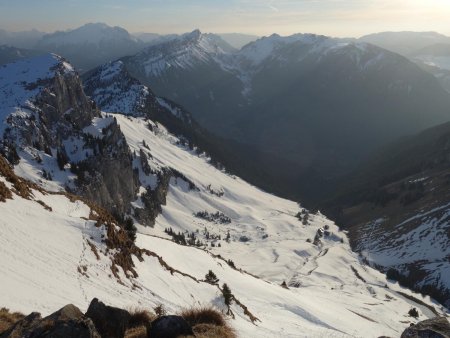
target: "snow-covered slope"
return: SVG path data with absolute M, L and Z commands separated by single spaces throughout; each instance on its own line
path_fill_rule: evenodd
M 184 34 L 168 41 L 164 41 L 159 44 L 148 47 L 133 57 L 132 63 L 143 67 L 146 76 L 158 76 L 162 75 L 167 71 L 173 68 L 184 69 L 192 68 L 199 64 L 205 64 L 218 62 L 226 53 L 233 51 L 233 48 L 219 37 L 213 34 L 203 34 L 198 30 L 194 30 L 193 32 Z
M 346 235 L 332 222 L 320 214 L 310 214 L 296 203 L 273 196 L 211 165 L 207 156 L 185 146 L 181 140 L 167 132 L 164 126 L 145 117 L 100 113 L 86 108 L 86 121 L 78 134 L 70 128 L 77 152 L 67 151 L 72 160 L 63 167 L 57 166 L 53 148 L 47 156 L 32 143 L 17 138 L 19 162 L 14 171 L 38 184 L 63 189 L 63 181 L 43 179 L 38 172 L 52 169 L 52 176 L 65 175 L 67 168 L 74 166 L 79 180 L 94 183 L 103 179 L 101 189 L 114 188 L 117 194 L 130 187 L 119 186 L 113 176 L 127 180 L 129 186 L 137 185 L 137 193 L 125 215 L 134 217 L 138 224 L 144 211 L 153 227 L 138 226 L 136 247 L 130 243 L 125 231 L 95 206 L 66 195 L 48 194 L 32 185 L 30 195 L 20 194 L 21 189 L 12 189 L 15 177 L 2 166 L 0 191 L 5 197 L 5 202 L 0 202 L 0 225 L 2 232 L 0 249 L 1 305 L 13 310 L 49 312 L 70 302 L 84 309 L 91 298 L 96 297 L 112 305 L 150 307 L 163 303 L 169 312 L 196 305 L 213 305 L 226 310 L 219 287 L 202 281 L 208 270 L 214 270 L 221 283 L 228 283 L 237 300 L 230 307 L 236 318 L 229 320 L 241 337 L 377 337 L 381 335 L 396 336 L 413 320 L 406 314 L 411 307 L 418 307 L 421 319 L 432 317 L 431 301 L 387 281 L 383 275 L 363 265 L 359 257 L 351 252 Z M 19 114 L 22 105 L 27 106 L 22 122 L 28 121 L 26 115 L 47 116 L 48 111 L 40 111 L 51 98 L 67 103 L 65 95 L 55 87 L 54 82 L 76 81 L 72 68 L 55 55 L 15 64 L 0 72 L 4 84 L 2 88 L 3 116 L 7 121 L 9 114 Z M 130 162 L 135 176 L 128 177 L 120 171 L 90 173 L 75 160 L 75 154 L 83 155 L 83 161 L 91 161 L 101 168 L 105 165 L 115 170 L 118 163 Z M 82 104 L 75 110 L 53 112 L 70 119 L 82 114 Z M 190 245 L 182 246 L 171 241 L 172 236 L 177 241 L 184 237 Z M 9 101 L 11 90 L 17 91 L 16 100 Z M 108 205 L 103 199 L 93 195 L 96 202 Z M 39 154 L 41 161 L 25 154 Z M 15 81 L 21 77 L 29 76 L 25 82 Z M 422 299 L 417 302 L 407 295 Z
M 111 260 L 103 240 L 107 235 L 104 227 L 96 227 L 90 219 L 91 209 L 83 202 L 71 200 L 61 195 L 49 195 L 33 190 L 34 199 L 42 201 L 47 207 L 16 195 L 0 204 L 2 233 L 0 262 L 2 283 L 0 291 L 3 306 L 26 312 L 39 310 L 45 314 L 66 303 L 73 303 L 84 310 L 92 297 L 97 297 L 110 304 L 125 307 L 153 307 L 162 303 L 170 313 L 182 308 L 209 304 L 225 310 L 219 289 L 215 286 L 201 281 L 209 270 L 214 271 L 221 283 L 227 283 L 240 304 L 234 303 L 231 308 L 236 318 L 229 320 L 241 337 L 321 337 L 328 336 L 351 337 L 377 337 L 381 334 L 396 336 L 413 320 L 406 315 L 412 306 L 419 308 L 421 319 L 434 316 L 430 309 L 406 298 L 397 291 L 412 294 L 389 282 L 375 270 L 362 266 L 358 257 L 349 250 L 345 235 L 339 234 L 344 244 L 333 235 L 323 240 L 323 245 L 320 249 L 303 239 L 313 235 L 318 227 L 329 224 L 331 232 L 337 234 L 337 228 L 322 216 L 313 216 L 309 225 L 304 226 L 290 214 L 298 209 L 297 204 L 273 197 L 205 165 L 198 167 L 207 175 L 203 179 L 188 166 L 186 172 L 199 184 L 213 175 L 222 184 L 234 181 L 221 197 L 200 192 L 189 193 L 185 181 L 171 182 L 167 205 L 152 232 L 162 234 L 161 227 L 170 226 L 176 229 L 202 229 L 206 226 L 211 232 L 224 233 L 228 228 L 232 234 L 230 244 L 223 241 L 217 252 L 226 258 L 232 257 L 237 267 L 244 266 L 251 271 L 267 278 L 257 278 L 232 268 L 225 261 L 199 248 L 178 245 L 168 240 L 144 234 L 137 234 L 137 245 L 148 252 L 141 261 L 133 257 L 137 277 L 127 278 L 120 268 L 117 274 L 121 283 L 113 276 Z M 181 158 L 182 151 L 163 133 L 147 134 L 144 123 L 124 117 L 121 126 L 125 129 L 134 123 L 136 127 L 135 134 L 175 152 L 169 163 L 176 165 L 178 161 L 189 160 L 196 166 L 204 161 L 193 154 L 186 154 Z M 196 211 L 196 205 L 202 203 L 203 208 L 210 207 L 214 201 L 215 209 L 224 210 L 225 204 L 233 221 L 228 225 L 214 225 L 188 218 L 188 207 Z M 294 273 L 297 284 L 287 289 L 279 285 L 279 280 Z M 243 243 L 236 238 L 241 227 L 251 242 Z M 253 324 L 241 305 L 257 318 Z M 265 239 L 256 235 L 263 232 L 270 236 Z M 167 264 L 163 267 L 155 253 Z M 230 208 L 236 209 L 236 214 L 230 213 Z M 10 185 L 2 176 L 0 181 Z M 181 201 L 185 207 L 178 210 Z

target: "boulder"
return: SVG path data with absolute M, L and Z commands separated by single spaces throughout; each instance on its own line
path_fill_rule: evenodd
M 103 303 L 96 298 L 94 298 L 91 302 L 88 310 L 85 315 L 92 320 L 97 330 L 102 337 L 115 338 L 123 338 L 129 322 L 131 317 L 128 311 L 119 308 L 108 306 Z
M 180 336 L 195 336 L 193 332 L 192 328 L 186 321 L 183 317 L 179 316 L 171 315 L 160 317 L 152 322 L 147 330 L 148 334 L 148 338 L 176 338 Z
M 45 337 L 58 338 L 101 338 L 92 321 L 84 316 L 82 312 L 76 307 L 71 304 L 44 318 L 43 319 L 39 313 L 33 313 L 16 323 L 12 328 L 0 335 L 1 338 L 14 338 L 18 337 L 31 338 Z
M 413 324 L 402 333 L 401 338 L 450 338 L 450 324 L 445 317 L 435 317 L 435 318 L 422 321 L 416 324 Z
M 27 334 L 39 325 L 39 323 L 42 319 L 40 314 L 36 312 L 32 313 L 16 323 L 11 328 L 0 334 L 0 338 L 21 337 L 27 337 Z

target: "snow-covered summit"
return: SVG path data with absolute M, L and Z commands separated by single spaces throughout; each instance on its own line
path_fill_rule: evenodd
M 156 76 L 161 75 L 165 72 L 173 68 L 177 69 L 187 69 L 192 68 L 196 65 L 204 63 L 217 62 L 221 57 L 234 49 L 218 36 L 211 34 L 203 34 L 198 30 L 194 30 L 193 32 L 185 34 L 176 38 L 147 48 L 133 57 L 133 63 L 143 64 L 146 74 Z
M 180 107 L 166 99 L 156 97 L 152 91 L 130 75 L 123 61 L 119 60 L 118 61 L 110 62 L 100 67 L 88 75 L 84 83 L 84 88 L 86 92 L 97 104 L 104 112 L 113 113 L 119 112 L 122 114 L 136 116 L 159 117 L 154 114 L 160 115 L 167 114 L 175 116 L 182 123 L 191 124 L 191 115 Z
M 296 34 L 284 37 L 277 34 L 273 34 L 268 37 L 263 37 L 253 42 L 248 44 L 241 49 L 238 54 L 238 57 L 243 59 L 250 63 L 250 65 L 255 66 L 259 64 L 274 53 L 278 49 L 284 46 L 294 43 L 302 44 L 311 46 L 319 44 L 333 39 L 322 35 L 308 34 Z
M 142 113 L 149 96 L 153 96 L 149 89 L 130 77 L 122 61 L 110 62 L 100 67 L 91 74 L 84 84 L 86 90 L 94 101 L 106 112 L 122 112 L 123 114 L 134 115 L 136 116 Z

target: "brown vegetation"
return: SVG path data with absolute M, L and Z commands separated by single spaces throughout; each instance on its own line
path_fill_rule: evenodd
M 97 260 L 100 260 L 100 256 L 97 249 L 95 245 L 88 240 L 86 240 L 87 243 L 96 257 Z
M 192 308 L 183 310 L 180 314 L 192 327 L 199 324 L 210 324 L 218 326 L 226 326 L 227 323 L 222 313 L 216 309 L 211 307 L 202 307 L 198 308 Z
M 0 181 L 0 202 L 4 202 L 7 200 L 5 199 L 10 199 L 12 198 L 12 194 L 10 190 L 8 188 L 4 183 L 5 182 Z
M 25 317 L 23 314 L 16 312 L 11 313 L 8 308 L 1 308 L 0 311 L 0 334 L 5 331 L 11 327 L 17 322 Z
M 19 177 L 15 174 L 12 168 L 4 157 L 0 155 L 0 176 L 2 176 L 9 182 L 13 185 L 13 192 L 22 197 L 28 199 L 30 199 L 32 195 L 31 188 L 35 188 L 37 190 L 42 191 L 38 186 Z
M 138 326 L 140 327 L 136 327 L 128 329 L 125 333 L 125 338 L 147 338 L 147 330 L 145 326 Z
M 179 315 L 183 317 L 192 327 L 197 338 L 235 338 L 236 334 L 233 329 L 228 323 L 224 315 L 218 310 L 212 307 L 201 307 L 199 308 L 192 308 L 183 310 Z
M 132 309 L 130 309 L 129 312 L 131 316 L 129 322 L 129 328 L 138 328 L 144 326 L 145 326 L 153 321 L 157 317 L 156 314 L 144 309 L 136 308 Z

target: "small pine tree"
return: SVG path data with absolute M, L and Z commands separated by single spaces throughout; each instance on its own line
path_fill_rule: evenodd
M 130 240 L 134 242 L 136 239 L 136 235 L 137 229 L 133 222 L 134 221 L 130 218 L 126 218 L 124 221 L 124 228 L 127 232 L 128 236 L 130 239 Z
M 65 166 L 69 161 L 67 154 L 64 148 L 62 148 L 57 150 L 57 160 L 58 166 L 61 171 L 64 171 L 64 168 Z
M 230 258 L 228 261 L 227 259 L 227 263 L 231 268 L 236 269 L 236 267 L 234 263 Z
M 413 308 L 409 310 L 408 315 L 417 319 L 419 316 L 418 310 L 415 308 Z
M 208 283 L 215 284 L 219 281 L 219 280 L 215 274 L 212 270 L 208 270 L 210 271 L 205 275 L 205 279 Z
M 232 303 L 234 296 L 231 291 L 231 290 L 227 284 L 225 282 L 222 287 L 222 294 L 223 294 L 225 306 L 226 304 L 228 308 L 228 310 L 227 314 L 231 313 L 230 312 L 230 307 Z

